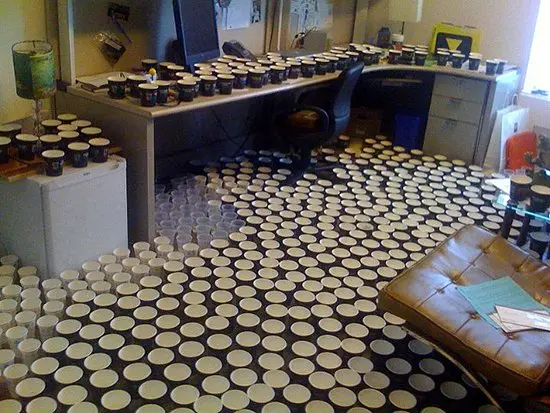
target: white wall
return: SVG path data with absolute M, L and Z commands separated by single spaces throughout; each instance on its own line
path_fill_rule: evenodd
M 0 97 L 0 124 L 22 118 L 30 114 L 31 108 L 31 101 L 19 98 L 16 94 L 11 48 L 14 43 L 25 40 L 46 40 L 46 22 L 44 6 L 44 0 L 0 0 Z
M 431 38 L 433 25 L 440 22 L 448 22 L 460 25 L 470 25 L 481 29 L 481 39 L 480 50 L 483 55 L 489 58 L 502 58 L 520 66 L 524 72 L 527 66 L 540 0 L 424 0 L 422 21 L 418 23 L 407 23 L 405 27 L 405 42 L 413 44 L 427 44 Z M 388 26 L 394 31 L 400 31 L 401 23 L 388 21 L 389 0 L 369 0 L 366 40 L 375 39 L 377 32 L 381 26 Z

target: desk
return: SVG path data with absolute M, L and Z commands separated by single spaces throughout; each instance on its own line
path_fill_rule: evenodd
M 163 139 L 156 132 L 159 120 L 175 117 L 188 112 L 317 85 L 330 82 L 338 77 L 338 73 L 290 80 L 281 85 L 268 85 L 261 89 L 234 90 L 233 95 L 217 95 L 213 97 L 199 97 L 192 102 L 171 106 L 147 108 L 139 106 L 138 99 L 113 100 L 105 93 L 93 93 L 71 85 L 65 93 L 59 93 L 56 102 L 58 112 L 73 112 L 101 126 L 106 134 L 115 138 L 117 144 L 123 147 L 128 163 L 128 182 L 129 236 L 131 241 L 152 239 L 155 233 L 154 214 L 155 146 L 155 139 Z M 454 156 L 478 164 L 482 163 L 489 140 L 493 120 L 497 110 L 509 104 L 519 77 L 518 70 L 513 70 L 498 76 L 488 76 L 480 72 L 434 66 L 428 67 L 380 64 L 366 67 L 363 73 L 398 71 L 434 73 L 435 77 L 432 105 L 429 115 L 424 148 L 426 152 L 449 154 L 458 151 Z M 462 136 L 467 136 L 468 140 L 464 141 Z

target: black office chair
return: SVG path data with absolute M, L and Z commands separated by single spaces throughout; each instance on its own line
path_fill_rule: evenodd
M 350 118 L 352 96 L 355 86 L 361 75 L 364 65 L 360 61 L 342 72 L 336 80 L 328 87 L 311 95 L 304 100 L 299 100 L 291 111 L 275 117 L 273 130 L 280 139 L 292 148 L 297 157 L 293 161 L 294 175 L 302 175 L 311 164 L 311 152 L 314 148 L 338 138 L 346 129 Z

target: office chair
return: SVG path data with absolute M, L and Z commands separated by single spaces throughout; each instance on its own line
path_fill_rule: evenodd
M 339 76 L 330 86 L 302 99 L 298 99 L 291 111 L 275 117 L 272 131 L 284 142 L 291 147 L 298 158 L 293 159 L 293 175 L 301 176 L 309 167 L 311 163 L 311 151 L 315 148 L 336 138 L 345 131 L 349 122 L 351 109 L 351 99 L 355 86 L 361 75 L 364 65 L 361 61 L 342 72 Z

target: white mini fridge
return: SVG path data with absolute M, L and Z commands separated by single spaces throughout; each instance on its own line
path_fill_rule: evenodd
M 36 175 L 14 183 L 9 183 L 0 180 L 0 240 L 8 252 L 19 255 L 22 265 L 32 265 L 36 266 L 42 279 L 57 277 L 64 269 L 79 269 L 82 263 L 88 260 L 96 260 L 101 254 L 111 254 L 114 249 L 128 246 L 126 182 L 126 160 L 117 156 L 111 156 L 106 163 L 90 163 L 84 168 L 65 167 L 62 177 L 49 177 L 45 175 Z

